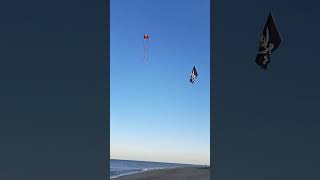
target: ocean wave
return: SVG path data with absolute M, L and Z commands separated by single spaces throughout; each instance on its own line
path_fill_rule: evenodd
M 122 176 L 124 176 L 139 173 L 152 170 L 164 169 L 168 169 L 180 167 L 186 167 L 191 165 L 180 164 L 166 163 L 151 162 L 139 161 L 118 160 L 111 160 L 110 163 L 110 179 L 113 179 Z

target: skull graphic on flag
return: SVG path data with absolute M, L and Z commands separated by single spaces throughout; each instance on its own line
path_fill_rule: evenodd
M 194 83 L 196 78 L 198 75 L 197 71 L 195 67 L 195 65 L 192 70 L 192 73 L 190 78 L 190 82 L 193 83 Z
M 268 65 L 270 62 L 270 57 L 272 52 L 278 47 L 281 42 L 280 34 L 279 33 L 273 20 L 271 13 L 270 13 L 266 24 L 264 28 L 263 33 L 260 40 L 259 50 L 255 61 L 261 68 L 266 70 Z

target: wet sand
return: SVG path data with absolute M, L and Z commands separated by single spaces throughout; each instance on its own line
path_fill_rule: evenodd
M 208 167 L 189 167 L 185 168 L 166 169 L 156 170 L 152 170 L 140 173 L 114 178 L 114 180 L 210 180 L 210 168 Z

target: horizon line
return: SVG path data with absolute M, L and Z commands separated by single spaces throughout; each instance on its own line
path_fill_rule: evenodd
M 117 160 L 130 161 L 145 162 L 161 163 L 174 164 L 188 165 L 192 165 L 205 166 L 209 166 L 210 168 L 210 164 L 196 164 L 186 163 L 172 162 L 156 161 L 139 160 L 129 159 L 121 159 L 113 158 L 115 159 L 109 158 L 109 160 Z

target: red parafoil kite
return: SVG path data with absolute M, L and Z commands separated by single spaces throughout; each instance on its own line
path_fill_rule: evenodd
M 148 56 L 149 51 L 148 53 L 149 49 L 149 35 L 148 34 L 144 34 L 144 61 L 147 62 L 148 62 L 148 58 L 149 54 Z

